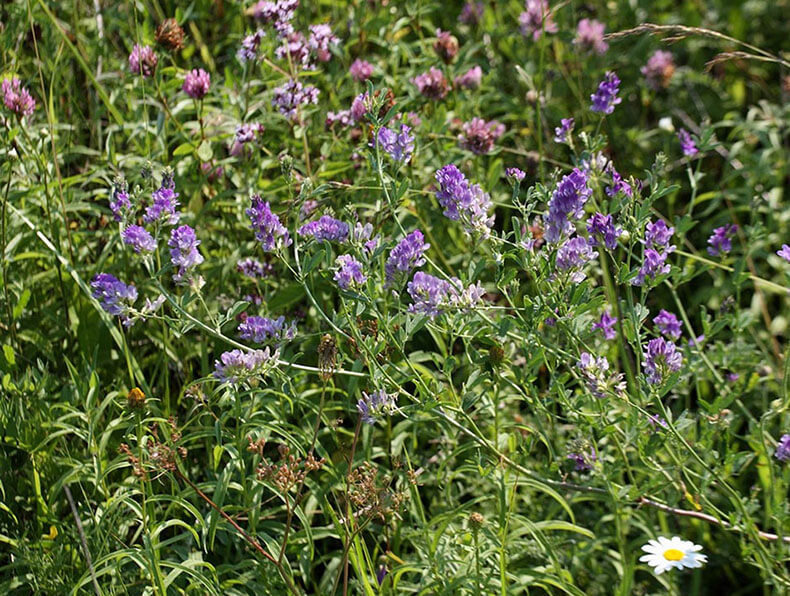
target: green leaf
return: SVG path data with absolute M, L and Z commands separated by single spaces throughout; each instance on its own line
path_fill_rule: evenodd
M 186 155 L 192 153 L 195 149 L 192 143 L 187 142 L 178 146 L 173 152 L 173 157 L 177 156 Z
M 213 156 L 213 152 L 210 143 L 205 139 L 200 145 L 197 150 L 197 154 L 200 159 L 204 162 L 209 162 Z

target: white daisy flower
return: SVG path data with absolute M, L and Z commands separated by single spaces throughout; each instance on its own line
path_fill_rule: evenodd
M 639 560 L 655 568 L 655 572 L 658 576 L 669 569 L 698 568 L 707 562 L 707 556 L 699 553 L 701 546 L 675 536 L 670 539 L 661 536 L 656 540 L 651 540 L 641 548 L 648 554 L 641 556 Z

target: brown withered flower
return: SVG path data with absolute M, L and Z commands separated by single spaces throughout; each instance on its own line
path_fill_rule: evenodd
M 336 369 L 338 352 L 336 340 L 329 334 L 325 334 L 321 339 L 318 346 L 318 366 L 320 370 L 319 377 L 324 381 L 328 381 L 333 375 Z
M 450 32 L 437 29 L 436 33 L 437 39 L 433 45 L 433 49 L 442 60 L 447 64 L 451 63 L 459 52 L 459 43 L 456 37 L 451 34 Z
M 146 397 L 143 391 L 139 387 L 134 387 L 128 392 L 127 397 L 127 404 L 130 409 L 138 409 L 144 407 L 146 401 Z
M 184 44 L 185 33 L 183 29 L 174 18 L 168 18 L 157 27 L 155 34 L 155 39 L 157 43 L 173 51 L 179 50 L 183 48 Z

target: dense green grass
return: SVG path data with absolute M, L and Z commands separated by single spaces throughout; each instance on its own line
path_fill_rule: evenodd
M 37 102 L 25 118 L 0 104 L 0 274 L 0 592 L 11 594 L 621 594 L 783 594 L 790 588 L 788 465 L 774 455 L 783 434 L 790 431 L 790 373 L 786 368 L 790 265 L 775 253 L 790 241 L 787 200 L 790 106 L 786 0 L 552 2 L 552 23 L 536 39 L 519 31 L 520 1 L 486 2 L 479 24 L 458 22 L 463 3 L 426 0 L 302 2 L 291 21 L 298 32 L 326 22 L 340 41 L 309 71 L 275 53 L 281 42 L 272 26 L 254 20 L 252 6 L 220 0 L 115 2 L 17 0 L 0 4 L 0 79 L 17 78 Z M 574 227 L 584 239 L 593 212 L 610 213 L 623 231 L 614 250 L 599 245 L 579 281 L 558 265 L 558 241 L 527 245 L 545 232 L 547 206 L 563 176 L 586 163 L 591 196 Z M 431 245 L 419 270 L 466 287 L 477 282 L 486 293 L 475 303 L 431 317 L 415 311 L 405 275 L 388 285 L 385 264 L 394 245 L 417 228 Z M 296 336 L 279 343 L 278 363 L 242 382 L 222 384 L 213 374 L 223 351 L 256 346 L 237 331 L 246 314 L 296 321 Z M 173 172 L 183 223 L 195 229 L 203 261 L 190 273 L 205 284 L 175 284 L 167 224 L 142 221 L 164 172 Z M 446 218 L 436 196 L 436 170 L 452 163 L 490 195 L 491 235 L 465 234 L 463 222 Z M 165 301 L 155 313 L 127 328 L 92 296 L 91 281 L 106 272 L 137 288 L 136 317 L 147 299 Z M 639 558 L 648 539 L 676 535 L 700 545 L 708 559 L 702 568 L 657 574 Z M 644 350 L 660 333 L 654 319 L 662 308 L 679 317 L 681 367 L 651 384 Z M 643 286 L 633 285 L 645 251 L 645 225 L 662 219 L 674 227 L 668 272 Z M 296 230 L 324 213 L 350 224 L 370 224 L 379 246 L 315 241 Z M 269 252 L 255 238 L 247 212 L 254 193 L 270 203 L 294 243 Z M 480 88 L 453 87 L 441 101 L 423 98 L 412 79 L 434 66 L 450 81 L 476 65 L 483 69 Z M 491 152 L 478 156 L 458 144 L 465 123 L 477 117 L 505 125 Z M 321 93 L 288 119 L 271 104 L 276 88 L 293 78 Z M 396 130 L 405 121 L 413 128 L 414 154 L 403 164 L 391 159 L 376 138 L 384 125 Z M 622 102 L 606 117 L 590 110 L 590 97 L 608 70 L 618 72 Z M 605 23 L 609 50 L 599 55 L 572 42 L 583 17 Z M 356 404 L 377 389 L 397 398 L 397 406 L 366 425 Z M 159 247 L 146 258 L 126 247 L 120 233 L 130 224 L 146 225 Z M 367 280 L 348 289 L 338 288 L 336 258 L 344 253 L 361 260 Z M 675 68 L 653 86 L 640 71 L 658 48 L 672 52 Z M 600 392 L 578 364 L 583 352 L 609 359 L 602 380 L 622 374 Z M 150 77 L 130 71 L 128 58 L 135 44 L 152 46 L 159 60 Z M 358 122 L 326 126 L 327 113 L 347 110 L 365 90 L 372 98 Z M 207 96 L 197 101 L 182 91 L 185 74 L 198 67 L 211 74 Z M 715 227 L 738 224 L 728 254 L 709 255 L 706 244 Z M 137 211 L 117 222 L 110 207 L 123 179 Z M 170 48 L 156 28 L 170 16 L 184 29 L 183 48 Z M 253 62 L 236 56 L 243 38 L 259 27 L 266 32 Z M 438 28 L 457 37 L 458 54 L 443 62 L 434 50 Z M 241 123 L 264 127 L 240 152 L 231 149 Z M 236 269 L 241 259 L 257 258 L 270 272 L 253 280 Z M 595 165 L 605 157 L 633 190 L 608 194 L 613 172 Z M 592 326 L 606 309 L 620 319 L 610 340 Z M 553 130 L 568 116 L 576 119 L 571 144 L 556 143 Z M 367 83 L 353 80 L 348 68 L 359 57 L 375 67 Z M 684 157 L 675 132 L 689 129 L 700 153 Z M 520 185 L 505 176 L 511 166 L 527 172 Z

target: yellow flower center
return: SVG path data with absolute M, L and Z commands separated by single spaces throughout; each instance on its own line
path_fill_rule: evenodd
M 663 554 L 664 558 L 669 561 L 677 561 L 682 560 L 685 556 L 683 552 L 677 549 L 667 549 Z

